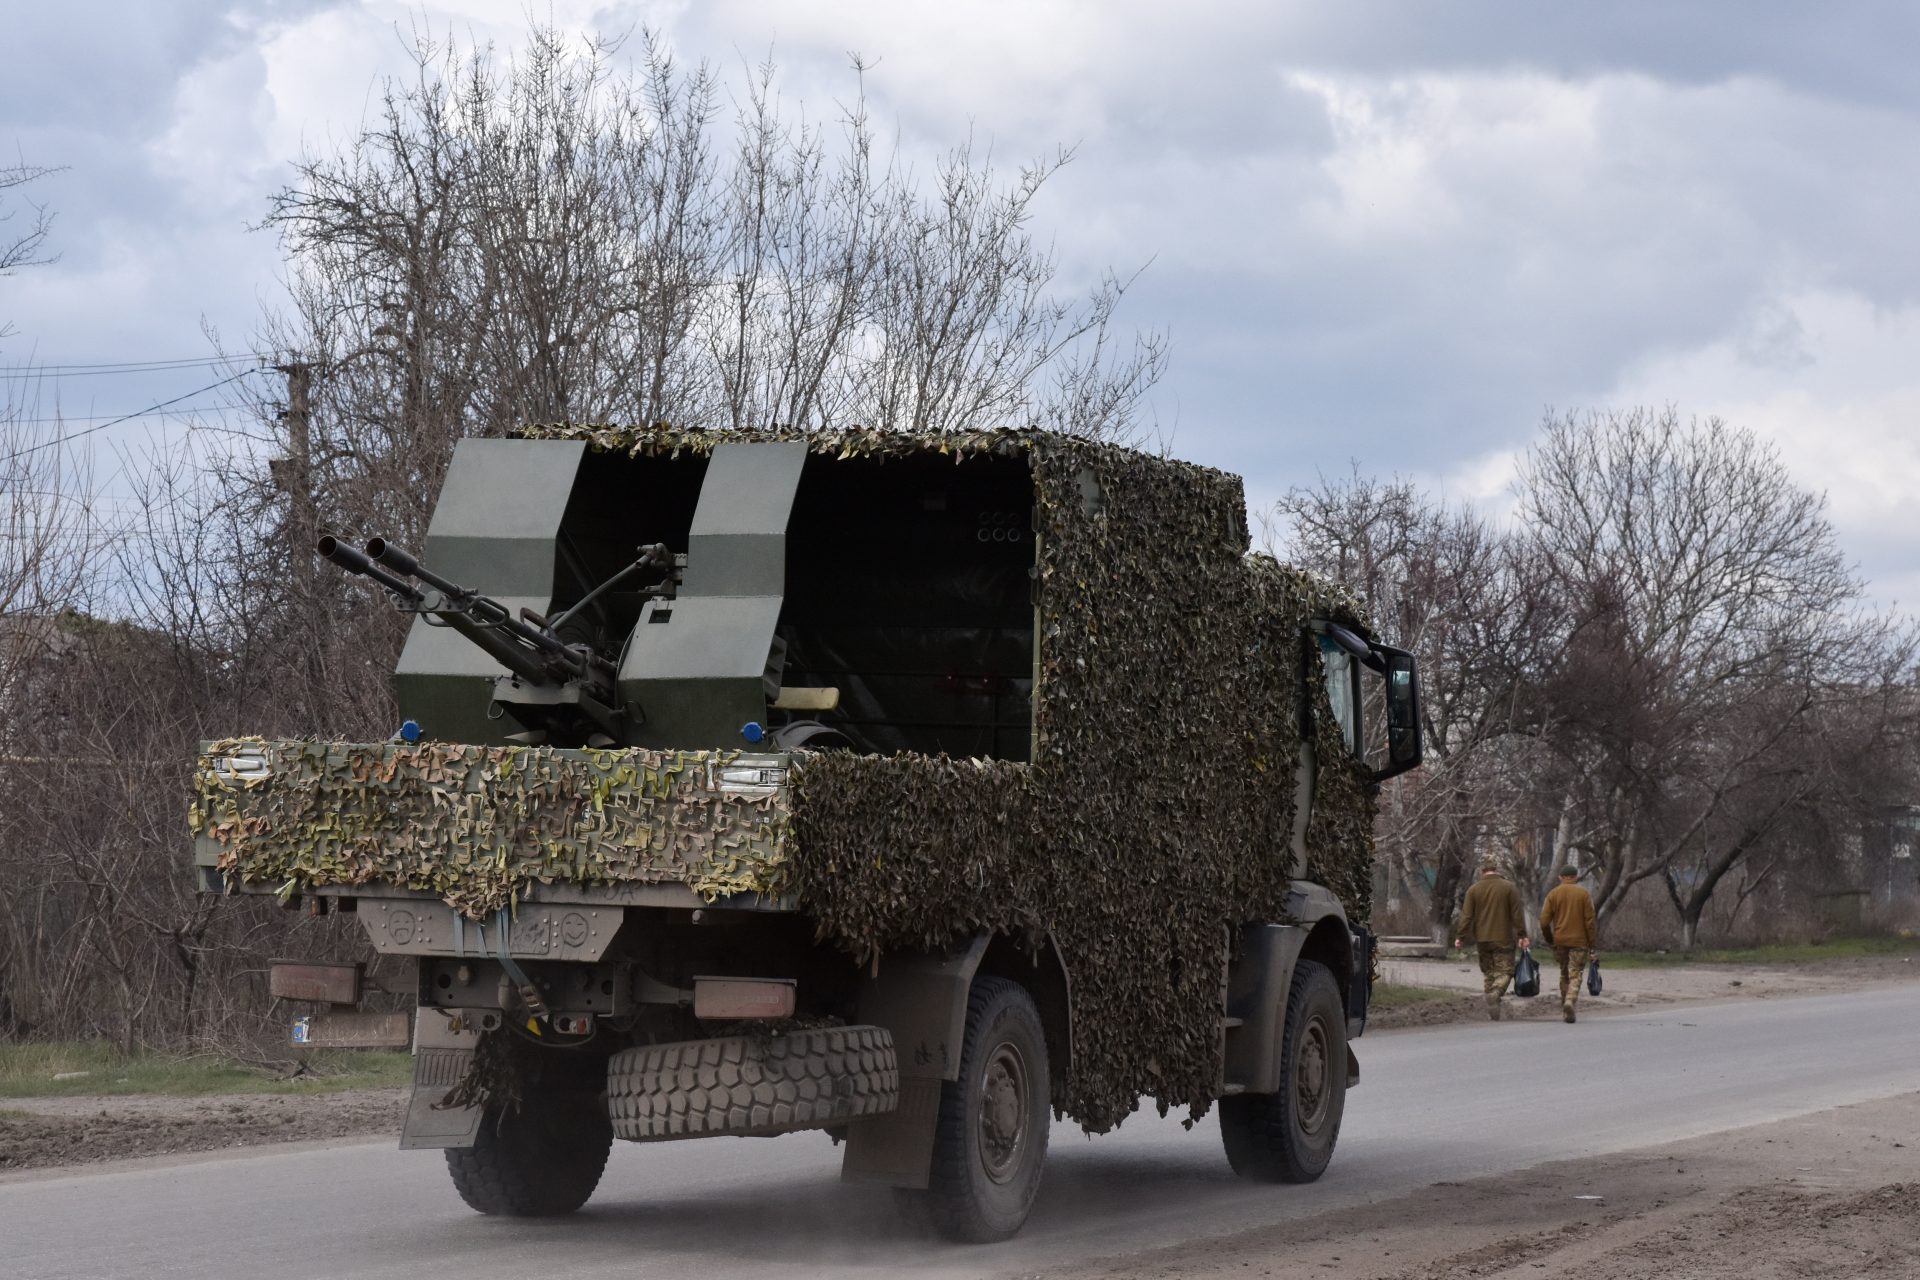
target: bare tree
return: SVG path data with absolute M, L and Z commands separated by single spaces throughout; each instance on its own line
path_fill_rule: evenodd
M 1824 500 L 1798 487 L 1765 444 L 1720 422 L 1684 423 L 1671 410 L 1549 417 L 1519 473 L 1517 519 L 1506 529 L 1434 501 L 1411 484 L 1353 476 L 1290 492 L 1274 510 L 1290 557 L 1350 584 L 1386 630 L 1421 656 L 1428 767 L 1391 783 L 1383 796 L 1379 843 L 1393 882 L 1430 886 L 1428 927 L 1444 932 L 1473 859 L 1500 854 L 1536 899 L 1559 861 L 1577 859 L 1593 874 L 1600 910 L 1612 915 L 1642 883 L 1663 890 L 1691 947 L 1721 886 L 1732 883 L 1742 904 L 1788 869 L 1803 889 L 1909 793 L 1915 732 L 1912 625 L 1870 610 L 1824 516 Z
M 1683 908 L 1690 934 L 1714 885 L 1790 811 L 1797 787 L 1814 785 L 1814 773 L 1792 766 L 1825 698 L 1904 674 L 1910 650 L 1861 606 L 1862 590 L 1824 516 L 1824 499 L 1797 486 L 1769 446 L 1715 419 L 1684 424 L 1671 409 L 1552 417 L 1519 472 L 1520 520 L 1561 612 L 1555 663 L 1540 673 L 1539 704 L 1552 725 L 1540 738 L 1561 759 L 1568 842 L 1591 861 L 1603 915 L 1642 880 L 1665 875 L 1712 831 L 1741 794 L 1765 792 L 1781 803 L 1746 806 L 1739 831 L 1722 842 L 1694 904 Z
M 265 1021 L 264 948 L 291 945 L 319 954 L 343 946 L 343 934 L 330 919 L 302 922 L 293 945 L 273 906 L 253 900 L 225 905 L 198 893 L 187 867 L 183 803 L 198 742 L 251 730 L 306 732 L 301 709 L 282 698 L 292 650 L 284 619 L 259 608 L 260 579 L 271 571 L 235 551 L 258 544 L 256 513 L 234 504 L 200 478 L 195 458 L 178 446 L 128 461 L 136 492 L 114 504 L 112 520 L 93 515 L 85 501 L 52 508 L 71 512 L 39 562 L 26 599 L 38 604 L 12 614 L 0 654 L 20 658 L 0 691 L 8 766 L 0 772 L 0 914 L 0 1034 L 109 1039 L 123 1048 L 218 1045 L 245 1051 L 278 1039 Z
M 8 426 L 0 454 L 0 735 L 8 735 L 7 719 L 26 695 L 26 677 L 52 644 L 51 624 L 88 574 L 94 554 L 87 468 L 63 445 L 57 424 L 20 423 L 20 404 L 0 407 L 0 423 Z
M 365 469 L 401 445 L 424 474 L 376 478 L 433 481 L 453 438 L 547 419 L 825 427 L 860 423 L 923 431 L 1038 424 L 1109 438 L 1129 435 L 1166 355 L 1156 334 L 1125 341 L 1114 324 L 1128 281 L 1112 274 L 1078 302 L 1055 295 L 1056 262 L 1029 234 L 1034 202 L 1066 153 L 1022 169 L 1010 184 L 968 143 L 938 163 L 929 195 L 897 158 L 883 158 L 861 96 L 844 110 L 837 132 L 782 117 L 772 65 L 759 67 L 733 119 L 731 148 L 716 146 L 721 82 L 706 65 L 683 70 L 650 38 L 634 71 L 616 72 L 613 47 L 535 28 L 526 51 L 503 66 L 490 51 L 417 46 L 414 79 L 386 87 L 378 122 L 340 153 L 304 159 L 295 184 L 276 195 L 267 224 L 281 232 L 293 269 L 296 311 L 269 324 L 273 344 L 301 351 L 325 372 L 315 407 L 348 469 Z
M 1680 920 L 1682 947 L 1696 945 L 1706 913 L 1730 875 L 1739 872 L 1735 910 L 1785 865 L 1801 893 L 1842 887 L 1849 880 L 1848 861 L 1856 855 L 1863 834 L 1911 799 L 1916 778 L 1910 750 L 1916 738 L 1916 697 L 1904 669 L 1912 657 L 1910 636 L 1892 627 L 1861 637 L 1872 646 L 1853 667 L 1856 678 L 1822 681 L 1810 689 L 1783 688 L 1777 700 L 1751 708 L 1764 723 L 1727 725 L 1720 751 L 1766 733 L 1771 722 L 1792 715 L 1799 726 L 1729 791 L 1693 841 L 1662 870 L 1661 883 Z M 1876 656 L 1885 664 L 1878 673 L 1865 670 Z

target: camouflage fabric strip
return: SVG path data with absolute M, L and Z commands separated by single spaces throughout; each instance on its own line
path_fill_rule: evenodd
M 708 898 L 747 890 L 779 898 L 788 891 L 785 846 L 790 816 L 779 796 L 746 798 L 710 788 L 708 771 L 737 752 L 579 751 L 435 743 L 346 744 L 238 739 L 213 744 L 200 761 L 190 822 L 196 834 L 220 847 L 220 868 L 243 883 L 295 888 L 387 882 L 434 893 L 470 916 L 480 917 L 513 903 L 530 883 L 683 882 Z M 213 769 L 212 760 L 238 752 L 261 756 L 268 767 L 257 780 L 241 782 Z

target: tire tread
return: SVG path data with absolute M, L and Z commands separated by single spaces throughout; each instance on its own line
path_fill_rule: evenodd
M 613 1055 L 608 1067 L 608 1107 L 615 1135 L 629 1141 L 655 1141 L 718 1135 L 765 1136 L 842 1124 L 852 1119 L 891 1112 L 898 1104 L 898 1074 L 890 1032 L 878 1027 L 856 1026 L 804 1030 L 766 1039 L 739 1036 L 632 1048 Z

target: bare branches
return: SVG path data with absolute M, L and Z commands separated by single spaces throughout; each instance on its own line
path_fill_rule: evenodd
M 271 570 L 250 558 L 262 544 L 256 512 L 225 500 L 201 481 L 184 452 L 160 452 L 127 469 L 139 485 L 107 531 L 91 516 L 86 478 L 51 447 L 19 458 L 34 471 L 0 484 L 10 529 L 30 535 L 6 540 L 4 582 L 12 586 L 0 635 L 0 858 L 0 1035 L 105 1036 L 123 1045 L 255 1042 L 266 1033 L 264 992 L 240 976 L 260 963 L 262 909 L 254 904 L 215 905 L 197 893 L 186 864 L 189 845 L 180 807 L 198 741 L 250 729 L 311 733 L 310 707 L 291 691 L 290 623 L 299 616 L 260 582 Z M 307 946 L 336 946 L 342 933 L 323 920 L 307 927 Z
M 29 165 L 22 159 L 10 165 L 0 165 L 0 278 L 23 266 L 44 264 L 53 261 L 53 257 L 39 256 L 52 227 L 53 216 L 45 206 L 28 200 L 23 201 L 30 215 L 23 222 L 18 220 L 22 210 L 8 206 L 4 193 L 22 188 L 61 170 L 53 167 Z
M 344 385 L 329 402 L 343 432 L 354 419 L 419 446 L 531 420 L 668 420 L 719 425 L 779 423 L 804 428 L 863 423 L 919 431 L 1040 423 L 1093 436 L 1125 437 L 1167 358 L 1163 338 L 1123 338 L 1114 319 L 1131 279 L 1109 274 L 1078 302 L 1057 297 L 1055 259 L 1030 234 L 1033 204 L 1065 152 L 1024 167 L 1008 181 L 969 141 L 940 160 L 926 189 L 878 144 L 863 98 L 856 96 L 832 129 L 784 116 L 771 64 L 759 67 L 732 117 L 730 144 L 720 137 L 720 81 L 706 65 L 682 69 L 649 37 L 633 72 L 616 71 L 605 47 L 536 28 L 527 51 L 504 66 L 484 48 L 460 57 L 421 47 L 413 81 L 387 87 L 378 123 L 339 154 L 308 158 L 268 215 L 293 260 L 298 311 L 274 333 L 336 368 Z
M 8 194 L 62 170 L 50 167 L 30 165 L 21 159 L 10 165 L 0 165 L 0 278 L 5 278 L 24 266 L 43 265 L 54 261 L 58 255 L 42 255 L 55 218 L 45 205 L 20 197 L 18 206 Z M 4 321 L 0 321 L 0 341 L 10 336 L 14 330 Z M 22 221 L 22 204 L 28 216 Z
M 1406 482 L 1374 480 L 1358 474 L 1288 493 L 1275 509 L 1289 536 L 1285 554 L 1356 589 L 1380 626 L 1421 656 L 1426 766 L 1390 784 L 1385 807 L 1395 825 L 1386 842 L 1389 856 L 1404 860 L 1397 873 L 1409 884 L 1433 875 L 1430 927 L 1445 933 L 1470 863 L 1491 840 L 1509 848 L 1540 821 L 1530 784 L 1537 770 L 1538 744 L 1523 729 L 1540 712 L 1529 695 L 1528 673 L 1537 668 L 1548 633 L 1537 571 L 1519 546 L 1474 513 L 1437 504 Z
M 1676 860 L 1729 820 L 1728 808 L 1764 778 L 1767 802 L 1744 806 L 1735 826 L 1697 866 L 1687 894 L 1675 896 L 1690 929 L 1720 880 L 1816 782 L 1804 741 L 1821 697 L 1878 683 L 1908 660 L 1910 649 L 1860 607 L 1861 588 L 1824 517 L 1824 500 L 1796 485 L 1768 445 L 1715 419 L 1688 425 L 1670 410 L 1550 417 L 1518 480 L 1523 539 L 1545 574 L 1559 611 L 1559 654 L 1540 674 L 1543 700 L 1557 710 L 1554 750 L 1583 782 L 1605 911 L 1643 878 L 1675 875 Z
M 1163 338 L 1123 334 L 1116 317 L 1131 279 L 1109 274 L 1078 300 L 1057 289 L 1055 258 L 1031 233 L 1034 205 L 1065 153 L 1006 174 L 968 141 L 948 152 L 924 184 L 880 142 L 859 92 L 824 123 L 783 108 L 772 64 L 760 65 L 732 105 L 710 66 L 678 64 L 652 36 L 641 36 L 631 68 L 615 64 L 609 46 L 538 27 L 514 57 L 419 43 L 409 78 L 385 85 L 372 123 L 342 148 L 305 157 L 265 218 L 286 249 L 294 307 L 268 319 L 259 346 L 295 353 L 313 372 L 305 441 L 266 403 L 261 414 L 309 479 L 314 517 L 322 526 L 417 541 L 457 440 L 551 420 L 786 426 L 806 430 L 866 423 L 920 432 L 1031 424 L 1104 438 L 1128 438 L 1167 359 Z M 231 501 L 275 524 L 265 555 L 281 569 L 262 586 L 279 605 L 287 570 L 307 554 L 288 495 L 267 473 L 230 474 Z M 309 639 L 303 669 L 341 668 L 318 652 L 347 653 L 351 641 L 325 611 L 308 607 L 286 632 Z M 384 701 L 384 677 L 338 692 L 337 702 L 366 710 Z M 348 725 L 315 697 L 303 699 L 313 723 L 344 731 Z M 372 652 L 387 657 L 399 634 L 381 633 Z

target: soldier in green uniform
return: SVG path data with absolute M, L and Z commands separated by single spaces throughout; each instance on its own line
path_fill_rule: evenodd
M 1597 917 L 1590 893 L 1578 884 L 1578 869 L 1568 864 L 1560 869 L 1560 884 L 1550 891 L 1540 912 L 1542 934 L 1555 949 L 1560 969 L 1560 989 L 1564 1022 L 1575 1023 L 1575 1010 L 1584 973 L 1597 948 Z
M 1458 949 L 1469 936 L 1476 942 L 1489 1018 L 1501 1020 L 1501 1000 L 1513 977 L 1517 946 L 1530 947 L 1519 890 L 1502 874 L 1498 863 L 1490 859 L 1482 863 L 1480 877 L 1466 895 L 1454 944 Z

